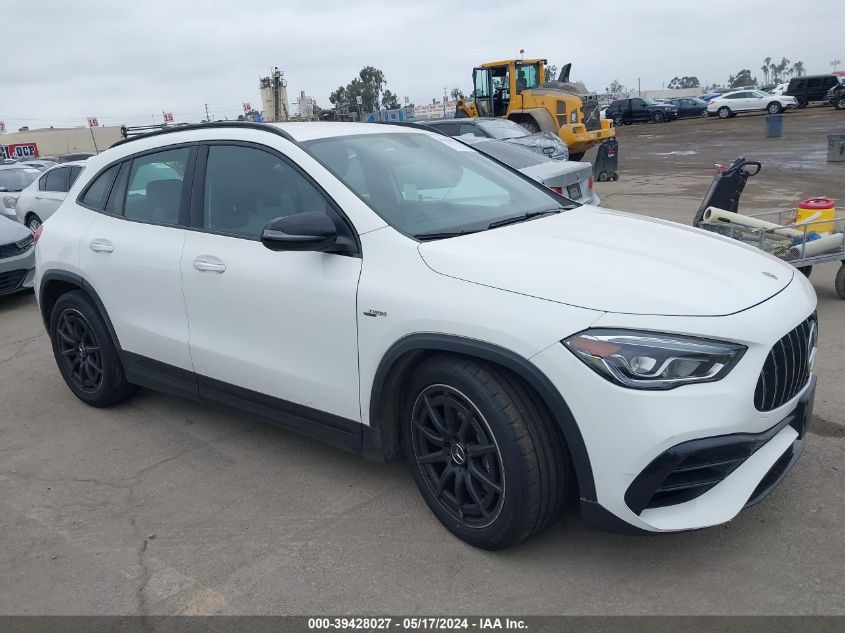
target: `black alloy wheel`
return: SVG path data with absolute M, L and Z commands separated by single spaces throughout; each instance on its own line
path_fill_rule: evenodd
M 488 423 L 475 405 L 462 393 L 448 385 L 436 384 L 428 387 L 419 394 L 412 409 L 412 431 L 411 438 L 416 462 L 430 490 L 444 510 L 467 527 L 482 528 L 492 524 L 500 514 L 504 499 L 505 484 L 501 453 Z
M 72 308 L 67 308 L 59 316 L 55 333 L 57 346 L 68 375 L 76 387 L 87 393 L 96 393 L 102 385 L 103 379 L 103 372 L 102 351 L 93 329 L 84 316 L 78 311 Z

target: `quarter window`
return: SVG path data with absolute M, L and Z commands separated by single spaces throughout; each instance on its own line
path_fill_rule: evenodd
M 99 210 L 102 210 L 113 181 L 120 165 L 115 165 L 98 175 L 95 179 L 88 187 L 81 201 L 83 205 Z
M 294 168 L 279 156 L 256 148 L 237 146 L 212 145 L 209 149 L 206 171 L 204 205 L 204 227 L 211 230 L 247 237 L 260 237 L 264 225 L 271 220 L 299 213 L 317 211 L 332 215 L 326 198 Z
M 187 166 L 190 149 L 186 147 L 159 152 L 138 157 L 132 160 L 124 209 L 125 218 L 165 224 L 178 224 L 181 203 L 183 179 Z

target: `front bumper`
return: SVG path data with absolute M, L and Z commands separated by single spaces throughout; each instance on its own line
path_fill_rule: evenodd
M 570 153 L 579 153 L 583 152 L 607 139 L 615 136 L 615 131 L 611 121 L 607 120 L 601 120 L 601 128 L 597 130 L 588 131 L 583 124 L 574 124 L 561 127 L 560 132 L 560 138 L 565 142 L 569 149 Z
M 19 255 L 0 259 L 0 295 L 11 294 L 32 288 L 33 286 L 35 259 L 35 247 L 33 246 L 27 251 Z
M 590 526 L 644 532 L 665 532 L 705 528 L 729 521 L 745 507 L 765 497 L 791 468 L 803 448 L 804 429 L 811 414 L 816 380 L 812 376 L 802 389 L 780 406 L 769 411 L 758 411 L 754 404 L 755 387 L 769 352 L 782 336 L 804 320 L 815 309 L 815 296 L 806 280 L 796 278 L 782 292 L 758 306 L 724 317 L 683 317 L 604 314 L 592 326 L 644 329 L 740 342 L 749 348 L 735 368 L 722 380 L 659 391 L 627 389 L 610 382 L 587 367 L 559 342 L 531 358 L 535 365 L 552 381 L 564 398 L 582 434 L 596 494 L 582 500 L 584 520 Z M 672 496 L 671 484 L 702 484 L 699 489 Z M 683 466 L 714 466 L 712 471 L 683 474 Z M 718 447 L 727 447 L 720 461 Z M 656 475 L 655 462 L 664 468 Z M 682 457 L 698 458 L 684 464 Z

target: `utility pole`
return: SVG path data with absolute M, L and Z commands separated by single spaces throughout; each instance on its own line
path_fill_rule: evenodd
M 639 77 L 638 78 L 638 96 L 641 97 L 641 81 Z
M 835 59 L 830 62 L 830 64 L 833 68 L 833 72 L 836 72 L 836 70 L 841 61 L 840 59 Z
M 206 121 L 209 122 L 210 122 L 210 117 L 209 113 L 208 104 L 207 103 L 203 105 L 205 105 Z
M 447 91 L 448 89 L 445 85 L 443 88 L 444 91 L 443 96 L 443 112 L 444 118 L 446 115 L 446 109 Z

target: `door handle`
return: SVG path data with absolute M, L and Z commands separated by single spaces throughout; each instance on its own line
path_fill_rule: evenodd
M 110 253 L 114 252 L 114 245 L 110 241 L 103 239 L 96 239 L 89 242 L 89 247 L 93 252 Z
M 215 258 L 201 257 L 194 260 L 193 265 L 196 270 L 203 272 L 212 272 L 221 273 L 225 272 L 226 268 L 225 264 Z

